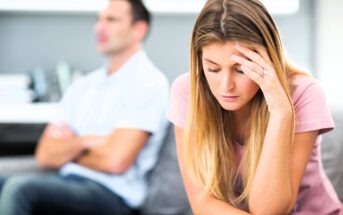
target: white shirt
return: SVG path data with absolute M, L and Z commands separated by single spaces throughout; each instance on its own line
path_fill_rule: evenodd
M 79 136 L 92 134 L 103 135 L 110 134 L 115 128 L 130 128 L 144 130 L 152 134 L 147 142 L 139 154 L 134 164 L 129 168 L 127 172 L 121 175 L 115 175 L 96 171 L 71 162 L 63 166 L 60 171 L 60 175 L 68 175 L 73 174 L 82 176 L 98 182 L 123 198 L 126 203 L 132 208 L 136 208 L 142 205 L 147 194 L 147 188 L 146 173 L 153 168 L 157 160 L 160 147 L 166 132 L 167 123 L 165 116 L 168 107 L 169 85 L 166 78 L 152 63 L 148 58 L 142 49 L 134 55 L 127 63 L 114 74 L 109 76 L 105 67 L 93 72 L 82 78 L 77 80 L 67 91 L 60 104 L 62 113 L 58 120 L 65 121 L 74 131 Z

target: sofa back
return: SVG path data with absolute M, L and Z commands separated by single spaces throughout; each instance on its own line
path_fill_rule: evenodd
M 156 166 L 152 171 L 150 175 L 150 184 L 149 189 L 148 196 L 144 205 L 141 211 L 141 214 L 152 215 L 185 215 L 192 214 L 187 198 L 181 176 L 177 160 L 176 145 L 175 143 L 174 126 L 170 125 L 166 136 L 160 152 L 160 156 L 158 162 Z
M 343 167 L 342 169 L 343 163 L 343 110 L 333 110 L 332 113 L 335 123 L 335 129 L 328 133 L 323 135 L 323 140 L 321 146 L 323 164 L 325 171 L 337 192 L 338 196 L 343 203 Z

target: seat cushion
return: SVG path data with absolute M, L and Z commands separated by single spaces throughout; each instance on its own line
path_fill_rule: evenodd
M 174 130 L 173 126 L 170 126 L 168 133 L 165 139 L 162 147 L 160 152 L 160 156 L 158 162 L 156 166 L 152 171 L 150 176 L 150 180 L 149 193 L 145 203 L 141 211 L 142 214 L 151 215 L 183 215 L 192 214 L 187 198 L 183 184 L 177 160 L 176 148 L 175 141 Z

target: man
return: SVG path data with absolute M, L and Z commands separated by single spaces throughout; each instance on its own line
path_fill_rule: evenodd
M 61 102 L 61 112 L 55 121 L 47 126 L 38 144 L 35 157 L 40 167 L 47 169 L 59 169 L 58 174 L 52 174 L 17 176 L 13 176 L 6 180 L 2 188 L 0 200 L 0 215 L 22 215 L 39 213 L 52 214 L 100 214 L 123 215 L 133 213 L 133 209 L 139 208 L 142 204 L 147 193 L 146 173 L 156 164 L 158 151 L 165 132 L 166 124 L 164 117 L 168 104 L 168 82 L 164 75 L 153 65 L 142 49 L 142 43 L 149 30 L 150 15 L 140 0 L 110 0 L 106 8 L 100 14 L 95 29 L 97 37 L 97 50 L 108 57 L 108 61 L 104 67 L 78 80 L 68 89 Z

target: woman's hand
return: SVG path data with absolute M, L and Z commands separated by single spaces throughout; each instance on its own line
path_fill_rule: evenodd
M 258 84 L 263 93 L 268 106 L 269 112 L 273 115 L 279 115 L 283 113 L 287 114 L 291 112 L 291 106 L 289 102 L 286 94 L 280 83 L 272 63 L 267 53 L 264 49 L 260 48 L 256 52 L 248 48 L 241 46 L 237 44 L 235 47 L 237 50 L 245 56 L 245 58 L 237 55 L 232 55 L 231 58 L 232 60 L 241 65 L 241 70 L 251 79 L 257 84 Z

